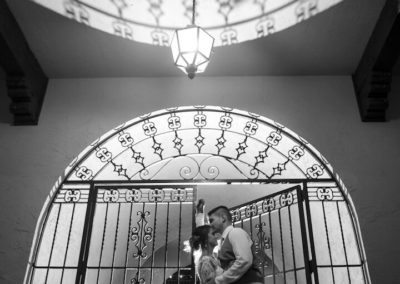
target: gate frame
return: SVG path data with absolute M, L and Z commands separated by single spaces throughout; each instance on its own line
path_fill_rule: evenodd
M 309 230 L 308 227 L 312 229 L 311 222 L 306 227 L 305 218 L 306 216 L 308 221 L 312 221 L 309 217 L 309 215 L 304 209 L 303 202 L 305 203 L 307 208 L 308 201 L 304 197 L 307 193 L 307 187 L 306 182 L 299 184 L 265 196 L 249 202 L 243 203 L 239 205 L 229 208 L 231 212 L 236 209 L 241 208 L 247 205 L 254 204 L 260 201 L 280 195 L 286 193 L 296 191 L 297 199 L 298 209 L 302 242 L 302 247 L 304 262 L 305 276 L 308 284 L 314 283 L 317 284 L 319 283 L 318 278 L 318 274 L 316 268 L 311 266 L 311 263 L 313 263 L 313 257 L 311 260 L 309 254 L 309 250 L 311 250 L 312 255 L 315 255 L 315 250 L 313 238 L 310 238 Z M 251 220 L 255 215 L 252 215 L 243 219 L 237 221 L 242 223 L 242 225 L 244 220 Z M 310 276 L 314 275 L 314 281 L 313 283 Z M 274 284 L 275 282 L 275 273 L 274 275 Z M 262 213 L 256 215 L 260 215 L 264 213 Z M 235 224 L 234 220 L 232 223 Z M 296 270 L 293 271 L 296 273 Z M 285 274 L 285 271 L 282 272 Z
M 90 181 L 85 183 L 70 181 L 65 181 L 64 184 L 90 184 L 89 196 L 87 210 L 85 216 L 85 222 L 82 236 L 82 240 L 79 261 L 79 265 L 77 270 L 76 281 L 77 284 L 84 284 L 87 267 L 87 263 L 90 245 L 90 241 L 96 202 L 97 193 L 100 186 L 108 187 L 113 186 L 125 186 L 131 188 L 148 188 L 152 189 L 175 188 L 185 188 L 190 187 L 194 189 L 194 194 L 192 220 L 192 230 L 194 229 L 195 223 L 194 209 L 197 198 L 198 185 L 205 184 L 209 185 L 224 184 L 228 185 L 240 183 L 247 184 L 296 184 L 293 186 L 268 196 L 272 196 L 296 189 L 298 201 L 300 222 L 302 239 L 305 270 L 307 283 L 319 284 L 318 272 L 316 262 L 315 250 L 312 227 L 312 223 L 308 198 L 307 183 L 316 181 L 312 179 L 301 179 L 263 180 L 259 179 L 251 181 L 242 179 L 231 179 L 229 180 L 197 181 L 190 180 L 186 181 L 178 180 L 154 180 L 135 182 L 125 182 L 109 180 L 97 181 Z M 337 182 L 333 179 L 320 179 L 319 182 Z M 267 196 L 265 196 L 252 201 L 255 202 L 265 199 Z M 312 276 L 314 276 L 314 282 L 310 281 Z M 242 205 L 229 208 L 231 210 Z M 311 252 L 311 258 L 310 260 L 309 249 Z M 307 225 L 305 220 L 307 218 Z M 303 206 L 304 201 L 305 207 Z
M 230 179 L 228 183 L 239 182 L 250 183 L 254 181 L 261 184 L 266 180 L 253 173 L 252 168 L 262 173 L 258 167 L 259 163 L 263 163 L 269 148 L 279 150 L 279 142 L 282 137 L 287 137 L 297 145 L 291 150 L 283 149 L 286 160 L 283 165 L 278 163 L 273 175 L 262 175 L 268 177 L 267 183 L 289 183 L 295 181 L 308 183 L 308 181 L 321 182 L 329 180 L 337 185 L 346 202 L 350 215 L 358 250 L 360 255 L 363 278 L 366 284 L 371 284 L 361 232 L 356 210 L 348 191 L 338 175 L 333 170 L 329 162 L 320 154 L 318 150 L 297 134 L 279 123 L 257 114 L 227 107 L 209 106 L 185 106 L 169 108 L 146 114 L 126 122 L 116 127 L 95 140 L 70 163 L 54 185 L 43 206 L 37 222 L 30 254 L 24 279 L 24 283 L 31 283 L 32 277 L 43 232 L 49 217 L 50 209 L 59 191 L 72 179 L 71 184 L 89 185 L 91 180 L 97 183 L 110 179 L 107 177 L 102 178 L 97 175 L 106 167 L 112 167 L 116 178 L 122 183 L 121 179 L 127 178 L 129 183 L 147 184 L 162 182 L 169 184 L 196 184 L 204 182 L 227 182 L 216 178 L 215 169 L 210 168 L 207 176 L 200 173 L 202 177 L 198 179 L 180 174 L 173 178 L 167 180 L 165 175 L 158 179 L 153 176 L 147 176 L 148 172 L 142 170 L 155 165 L 159 160 L 144 164 L 142 155 L 133 148 L 137 144 L 129 133 L 139 133 L 140 141 L 149 141 L 154 144 L 146 147 L 160 159 L 185 157 L 199 153 L 231 159 L 242 162 L 245 167 L 250 166 L 250 173 L 244 173 L 239 168 L 238 176 L 245 176 L 241 179 Z M 143 168 L 135 176 L 127 177 L 124 168 L 114 162 L 115 157 L 129 149 L 133 152 L 132 161 Z M 239 159 L 247 147 L 246 140 L 250 138 L 264 142 L 265 151 L 261 151 L 258 156 L 254 156 L 250 164 Z M 285 164 L 289 162 L 296 166 L 298 159 L 303 166 L 301 178 L 291 179 L 275 179 L 284 168 Z M 187 129 L 195 129 L 199 132 L 197 137 L 192 137 L 192 143 L 197 147 L 186 153 L 181 153 L 182 144 L 178 134 Z M 230 145 L 233 155 L 221 156 L 221 149 L 225 147 L 224 132 L 231 132 L 244 138 L 238 147 Z M 157 127 L 175 136 L 175 140 L 168 147 L 176 151 L 178 155 L 161 155 L 164 146 L 157 141 L 158 136 L 163 134 Z M 202 129 L 209 129 L 218 130 L 222 137 L 210 143 L 214 150 L 201 152 L 204 138 L 201 134 Z M 114 147 L 108 142 L 117 137 L 122 139 L 118 145 L 126 150 L 108 151 Z M 92 171 L 90 165 L 85 162 L 90 158 L 94 158 L 100 167 Z M 194 116 L 181 125 L 180 113 L 189 113 Z M 211 121 L 208 125 L 207 113 L 219 113 L 220 117 Z M 305 151 L 312 158 L 314 164 L 300 160 Z M 233 117 L 246 125 L 236 124 L 240 128 L 231 129 Z M 257 131 L 259 125 L 267 126 L 268 132 Z M 202 166 L 196 161 L 196 167 Z M 110 183 L 116 183 L 116 180 L 111 180 Z M 162 117 L 162 121 L 156 122 Z

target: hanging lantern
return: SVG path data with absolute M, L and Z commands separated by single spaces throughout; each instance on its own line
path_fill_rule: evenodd
M 174 35 L 171 46 L 174 62 L 177 67 L 187 74 L 190 79 L 194 77 L 196 73 L 203 73 L 208 64 L 213 46 L 214 40 L 208 33 L 198 26 L 190 26 L 184 29 L 177 30 Z
M 173 56 L 174 64 L 185 73 L 188 74 L 189 79 L 193 79 L 196 73 L 200 73 L 204 72 L 208 64 L 213 46 L 214 42 L 214 38 L 201 28 L 195 25 L 195 0 L 193 0 L 193 4 L 192 25 L 189 26 L 183 29 L 176 30 L 171 43 L 171 47 Z

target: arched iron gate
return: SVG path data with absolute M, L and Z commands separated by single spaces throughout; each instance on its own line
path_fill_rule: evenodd
M 67 183 L 58 193 L 46 218 L 45 228 L 40 237 L 35 259 L 33 275 L 30 283 L 94 283 L 189 284 L 195 281 L 193 265 L 191 255 L 184 251 L 183 242 L 189 239 L 194 225 L 194 208 L 197 197 L 197 190 L 195 184 L 181 185 L 159 185 L 155 184 L 141 185 L 117 183 L 98 183 L 90 182 L 85 184 Z M 292 181 L 292 185 L 288 182 L 286 189 L 231 208 L 234 224 L 243 228 L 250 234 L 255 245 L 257 261 L 263 271 L 266 283 L 362 283 L 363 268 L 360 246 L 354 236 L 351 217 L 345 200 L 333 181 L 318 182 L 310 181 Z
M 179 225 L 182 220 L 191 220 L 193 211 L 185 208 L 193 207 L 194 199 L 185 201 L 181 212 L 185 217 L 172 219 L 163 223 L 157 222 L 170 214 L 163 209 L 175 210 L 176 206 L 170 206 L 175 200 L 158 200 L 156 190 L 180 190 L 202 182 L 287 184 L 288 192 L 262 198 L 271 200 L 275 198 L 279 207 L 258 217 L 261 221 L 258 228 L 252 226 L 258 216 L 251 216 L 243 225 L 258 243 L 260 252 L 264 251 L 261 260 L 267 280 L 273 283 L 303 283 L 312 281 L 316 283 L 370 283 L 368 268 L 355 208 L 347 190 L 327 160 L 307 141 L 282 125 L 256 114 L 223 107 L 202 106 L 172 108 L 150 113 L 120 125 L 92 143 L 68 165 L 64 175 L 56 182 L 45 203 L 38 221 L 25 277 L 24 283 L 104 283 L 141 283 L 156 282 L 157 275 L 168 276 L 167 283 L 183 283 L 186 270 L 190 279 L 190 256 L 181 252 L 179 237 L 188 238 L 192 224 L 180 226 L 188 231 L 181 235 Z M 147 252 L 156 253 L 164 246 L 157 244 L 161 238 L 152 236 L 150 231 L 162 228 L 162 224 L 169 224 L 165 231 L 172 233 L 179 232 L 179 236 L 163 238 L 166 248 L 155 257 Z M 169 268 L 170 247 L 174 247 L 176 265 Z M 271 226 L 272 232 L 265 241 L 261 242 L 262 234 L 267 232 L 267 226 Z M 145 198 L 138 201 L 137 189 L 143 189 Z M 166 261 L 159 269 L 157 259 Z M 123 257 L 121 252 L 125 248 L 130 251 Z M 259 213 L 265 208 L 259 203 Z M 225 197 L 216 196 L 223 203 Z M 230 206 L 235 206 L 242 201 L 236 201 Z M 296 190 L 288 189 L 294 186 L 300 186 Z

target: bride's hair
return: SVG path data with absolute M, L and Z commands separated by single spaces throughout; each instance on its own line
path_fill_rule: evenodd
M 192 234 L 192 238 L 191 236 L 190 241 L 191 246 L 194 250 L 203 249 L 207 246 L 208 242 L 208 235 L 211 228 L 209 225 L 204 225 L 196 228 Z

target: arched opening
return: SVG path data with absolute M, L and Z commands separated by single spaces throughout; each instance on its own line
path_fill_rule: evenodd
M 192 257 L 184 251 L 183 242 L 189 238 L 194 224 L 194 208 L 196 200 L 203 197 L 209 206 L 223 204 L 231 208 L 236 226 L 242 226 L 252 237 L 265 278 L 265 283 L 370 283 L 368 269 L 355 210 L 346 189 L 327 161 L 305 140 L 280 124 L 255 114 L 221 107 L 197 106 L 168 109 L 145 115 L 119 126 L 95 141 L 70 164 L 51 192 L 39 219 L 24 283 L 194 283 Z

